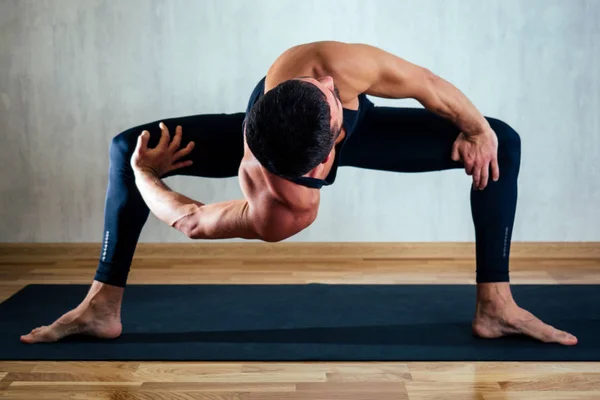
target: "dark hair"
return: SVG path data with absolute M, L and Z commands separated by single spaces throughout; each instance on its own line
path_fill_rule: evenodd
M 278 176 L 289 179 L 299 178 L 320 164 L 327 156 L 331 150 L 338 132 L 332 132 L 330 107 L 324 93 L 316 86 L 308 82 L 297 80 L 289 80 L 280 84 L 263 95 L 248 114 L 246 121 L 246 141 L 251 151 L 261 164 L 270 172 Z

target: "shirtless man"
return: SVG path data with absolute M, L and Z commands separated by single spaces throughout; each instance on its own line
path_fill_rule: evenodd
M 161 220 L 194 239 L 242 238 L 276 242 L 290 237 L 311 225 L 317 215 L 322 187 L 333 183 L 339 165 L 399 172 L 420 172 L 462 168 L 472 177 L 471 206 L 476 235 L 477 294 L 472 333 L 485 338 L 495 338 L 510 334 L 525 334 L 542 341 L 573 345 L 578 342 L 574 336 L 547 325 L 516 304 L 510 292 L 508 265 L 510 243 L 517 199 L 517 179 L 520 162 L 520 139 L 518 134 L 504 122 L 483 116 L 459 90 L 430 71 L 373 46 L 328 41 L 305 44 L 288 49 L 278 58 L 252 93 L 246 113 L 200 115 L 169 119 L 129 129 L 113 138 L 110 153 L 110 166 L 105 215 L 104 242 L 97 272 L 89 293 L 81 304 L 50 325 L 35 329 L 20 339 L 26 343 L 56 341 L 68 335 L 81 333 L 109 339 L 118 337 L 122 330 L 120 310 L 128 273 L 140 232 L 151 210 Z M 216 178 L 238 176 L 245 199 L 211 204 L 203 204 L 171 190 L 160 179 L 177 174 Z M 364 94 L 387 98 L 415 98 L 426 109 L 376 107 Z

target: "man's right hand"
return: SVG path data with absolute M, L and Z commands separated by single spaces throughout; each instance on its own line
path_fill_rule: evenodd
M 148 142 L 150 135 L 148 131 L 143 131 L 138 138 L 137 145 L 131 159 L 131 165 L 134 171 L 147 171 L 159 178 L 174 170 L 192 165 L 192 160 L 178 161 L 190 154 L 194 147 L 194 142 L 190 141 L 186 147 L 181 149 L 180 147 L 182 135 L 182 130 L 181 126 L 177 126 L 175 134 L 171 142 L 168 129 L 162 121 L 159 125 L 161 129 L 161 137 L 157 146 L 154 148 L 148 148 Z

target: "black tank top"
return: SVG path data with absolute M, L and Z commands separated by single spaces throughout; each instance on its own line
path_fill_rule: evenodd
M 311 188 L 318 189 L 332 184 L 335 180 L 342 150 L 345 144 L 355 130 L 359 121 L 367 110 L 374 105 L 368 100 L 365 94 L 358 95 L 359 106 L 358 110 L 343 109 L 343 126 L 346 130 L 346 134 L 343 140 L 336 145 L 336 155 L 330 171 L 325 180 L 321 179 L 309 177 L 301 177 L 289 180 L 297 184 Z M 256 86 L 251 95 L 246 110 L 246 117 L 254 105 L 264 93 L 265 83 L 266 77 L 264 77 Z

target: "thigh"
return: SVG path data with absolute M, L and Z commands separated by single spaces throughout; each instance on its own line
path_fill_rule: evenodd
M 451 153 L 453 144 L 460 132 L 458 128 L 448 120 L 424 109 L 408 108 L 374 107 L 368 111 L 360 125 L 347 141 L 340 159 L 340 165 L 399 172 L 421 172 L 442 170 L 463 167 L 462 163 L 451 161 Z
M 218 178 L 237 176 L 238 169 L 243 156 L 244 149 L 242 124 L 244 119 L 245 113 L 236 113 L 234 114 L 207 114 L 165 119 L 159 120 L 133 128 L 136 136 L 143 130 L 148 130 L 150 134 L 149 147 L 154 147 L 158 142 L 161 132 L 158 124 L 162 121 L 168 127 L 170 134 L 174 135 L 177 124 L 182 126 L 182 138 L 181 147 L 185 147 L 190 141 L 195 141 L 195 146 L 192 152 L 183 160 L 192 160 L 194 165 L 174 171 L 166 176 L 185 175 Z

